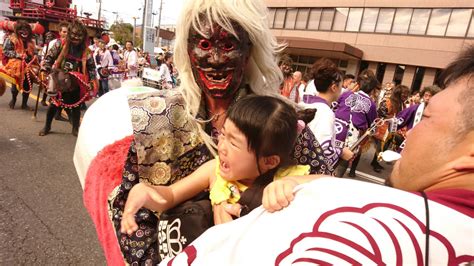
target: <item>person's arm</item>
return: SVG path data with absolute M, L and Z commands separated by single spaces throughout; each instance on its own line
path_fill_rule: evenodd
M 51 69 L 53 65 L 58 57 L 60 53 L 62 48 L 61 41 L 57 41 L 53 43 L 55 44 L 49 44 L 49 48 L 46 55 L 45 55 L 43 60 L 44 62 L 42 66 L 42 71 L 50 72 Z
M 262 202 L 263 207 L 269 212 L 273 212 L 278 211 L 288 206 L 290 202 L 294 200 L 294 188 L 297 186 L 311 181 L 324 176 L 325 175 L 307 175 L 305 176 L 299 176 L 295 177 L 291 176 L 285 177 L 275 181 L 266 186 L 263 193 Z
M 121 223 L 121 232 L 130 234 L 138 229 L 134 216 L 137 211 L 141 208 L 144 207 L 151 210 L 163 212 L 164 211 L 174 207 L 184 201 L 191 198 L 207 188 L 209 188 L 216 164 L 216 160 L 212 160 L 205 163 L 190 175 L 169 186 L 154 186 L 143 183 L 135 185 L 130 191 L 124 210 Z
M 22 55 L 17 53 L 15 50 L 15 49 L 13 42 L 9 39 L 11 38 L 6 38 L 4 42 L 3 49 L 3 56 L 7 57 L 8 58 L 14 58 L 21 59 L 22 57 Z

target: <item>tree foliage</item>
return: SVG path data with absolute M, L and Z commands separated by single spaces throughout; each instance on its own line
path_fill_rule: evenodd
M 129 23 L 125 23 L 121 21 L 116 22 L 110 27 L 109 31 L 113 32 L 114 39 L 119 43 L 123 45 L 124 45 L 126 41 L 131 40 L 133 40 L 133 25 Z M 140 36 L 136 36 L 135 41 L 137 43 L 133 44 L 138 47 L 141 42 L 141 40 Z

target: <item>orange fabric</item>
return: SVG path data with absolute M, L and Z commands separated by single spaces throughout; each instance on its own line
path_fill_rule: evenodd
M 18 90 L 23 90 L 22 85 L 23 87 L 23 80 L 25 76 L 26 70 L 26 63 L 22 59 L 14 58 L 9 58 L 5 66 L 1 67 L 0 71 L 7 74 L 15 79 L 18 86 Z M 34 52 L 35 46 L 33 41 L 29 41 L 25 50 L 23 42 L 20 38 L 17 38 L 15 34 L 9 36 L 11 41 L 14 45 L 15 50 L 18 54 L 25 55 L 32 57 L 34 56 Z
M 292 77 L 290 75 L 290 77 L 285 79 L 282 86 L 281 91 L 281 95 L 282 95 L 288 98 L 290 96 L 291 92 L 294 87 L 295 83 Z

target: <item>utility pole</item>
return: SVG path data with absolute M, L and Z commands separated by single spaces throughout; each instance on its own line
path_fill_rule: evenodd
M 162 8 L 163 0 L 160 0 L 159 15 L 158 22 L 157 31 L 156 46 L 159 47 L 161 46 L 160 38 L 160 34 L 161 20 Z
M 147 8 L 147 1 L 149 0 L 144 0 L 143 16 L 142 21 L 142 51 L 144 50 L 146 37 L 146 33 L 145 20 Z
M 99 22 L 101 19 L 101 8 L 102 0 L 97 0 L 99 3 L 98 18 Z
M 132 41 L 134 46 L 136 45 L 135 41 L 136 31 L 136 21 L 137 17 L 133 17 L 134 22 L 133 33 Z

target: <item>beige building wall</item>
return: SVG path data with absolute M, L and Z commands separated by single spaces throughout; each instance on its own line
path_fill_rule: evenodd
M 406 66 L 403 77 L 401 84 L 406 86 L 410 88 L 412 84 L 414 78 L 415 70 L 416 72 L 416 67 L 412 66 Z
M 349 1 L 345 0 L 333 0 L 329 1 L 325 0 L 263 0 L 270 7 L 305 7 L 309 6 L 314 7 L 409 7 L 413 8 L 420 7 L 424 7 L 443 8 L 456 6 L 457 7 L 474 7 L 474 4 L 472 0 L 399 0 L 395 1 L 391 0 L 353 0 Z
M 377 62 L 370 62 L 368 68 L 370 70 L 374 72 L 375 73 L 376 73 L 378 64 Z
M 443 37 L 420 36 L 354 32 L 321 31 L 273 29 L 274 35 L 278 37 L 296 37 L 346 43 L 362 50 L 363 54 L 362 60 L 415 66 L 419 66 L 435 68 L 444 68 L 452 61 L 460 50 L 469 45 L 474 44 L 474 39 Z M 447 8 L 451 7 L 462 8 L 474 8 L 474 1 L 470 0 L 415 0 L 399 0 L 395 1 L 391 0 L 334 0 L 330 1 L 324 0 L 264 0 L 268 7 L 391 7 L 395 8 L 399 7 L 420 8 L 418 7 L 433 8 Z
M 420 90 L 427 86 L 433 85 L 436 73 L 436 69 L 435 69 L 429 68 L 431 69 L 426 69 L 423 79 L 420 89 Z
M 388 82 L 392 82 L 395 72 L 396 65 L 392 64 L 387 64 L 384 75 L 382 84 L 384 84 Z

